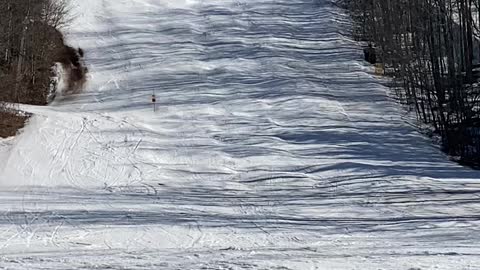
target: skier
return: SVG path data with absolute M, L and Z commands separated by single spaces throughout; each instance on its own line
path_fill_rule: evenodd
M 376 56 L 375 47 L 374 49 L 371 43 L 369 43 L 367 48 L 364 49 L 364 51 L 365 61 L 370 62 L 368 63 L 375 64 L 376 62 Z

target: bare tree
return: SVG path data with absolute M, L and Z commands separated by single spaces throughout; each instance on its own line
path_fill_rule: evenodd
M 68 22 L 68 4 L 63 0 L 0 0 L 0 32 L 3 37 L 0 41 L 0 50 L 3 56 L 0 62 L 0 82 L 0 100 L 19 103 L 46 104 L 50 86 L 53 66 L 65 49 L 64 41 L 59 29 Z
M 395 81 L 401 83 L 402 87 L 397 93 L 402 100 L 416 111 L 419 119 L 432 126 L 441 137 L 445 151 L 452 155 L 460 157 L 462 161 L 472 164 L 480 164 L 480 87 L 478 81 L 480 75 L 476 68 L 480 66 L 480 24 L 480 0 L 394 0 L 344 0 L 343 3 L 350 9 L 356 28 L 355 34 L 358 38 L 375 44 L 378 57 L 391 73 Z
M 47 104 L 52 87 L 53 66 L 59 61 L 68 69 L 75 69 L 75 80 L 83 81 L 86 70 L 81 64 L 80 53 L 76 50 L 65 45 L 62 33 L 59 30 L 69 22 L 69 10 L 66 0 L 0 0 L 0 112 L 1 116 L 0 127 L 0 136 L 8 136 L 22 125 L 26 118 L 23 114 L 19 114 L 15 104 L 22 103 L 41 105 Z

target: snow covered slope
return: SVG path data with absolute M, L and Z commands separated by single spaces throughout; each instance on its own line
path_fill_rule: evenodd
M 476 269 L 480 263 L 480 174 L 451 162 L 427 140 L 401 119 L 402 110 L 387 97 L 387 90 L 371 73 L 372 69 L 363 62 L 360 47 L 348 37 L 349 25 L 348 16 L 325 0 L 72 0 L 75 19 L 69 34 L 70 43 L 85 50 L 90 76 L 86 91 L 80 95 L 63 98 L 49 108 L 25 107 L 36 115 L 20 137 L 0 143 L 0 269 L 363 269 Z M 149 103 L 152 92 L 157 95 L 158 107 L 155 113 Z

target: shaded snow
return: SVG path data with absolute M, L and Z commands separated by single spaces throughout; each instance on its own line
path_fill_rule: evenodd
M 85 93 L 59 100 L 49 108 L 24 106 L 36 115 L 19 137 L 0 146 L 0 158 L 5 161 L 0 174 L 0 266 L 9 269 L 125 269 L 475 269 L 480 263 L 479 173 L 453 163 L 427 140 L 401 119 L 402 111 L 387 96 L 387 90 L 372 74 L 372 68 L 363 63 L 361 48 L 347 36 L 350 26 L 347 15 L 324 0 L 199 1 L 129 0 L 81 0 L 73 1 L 76 18 L 69 34 L 69 43 L 84 48 L 90 77 Z M 149 102 L 152 92 L 157 96 L 158 110 L 154 113 Z

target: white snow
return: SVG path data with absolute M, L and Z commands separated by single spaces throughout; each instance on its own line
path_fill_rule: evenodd
M 350 22 L 346 14 L 326 0 L 72 0 L 75 19 L 67 34 L 70 44 L 84 48 L 90 75 L 86 91 L 75 96 L 63 97 L 50 107 L 23 106 L 35 115 L 20 136 L 0 143 L 0 269 L 390 269 L 477 269 L 480 264 L 480 173 L 454 163 L 402 119 L 403 110 L 388 97 L 387 90 L 363 61 L 360 46 L 348 37 Z M 153 92 L 157 97 L 157 111 L 153 112 L 150 99 Z

